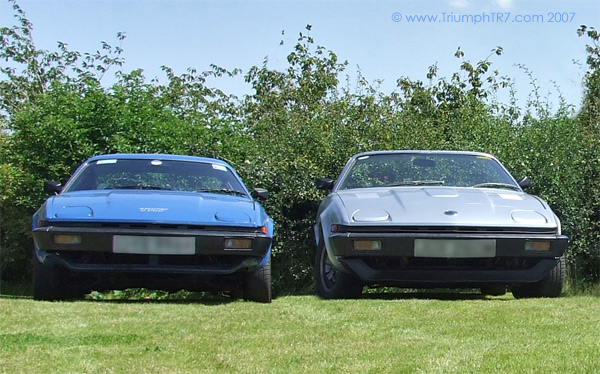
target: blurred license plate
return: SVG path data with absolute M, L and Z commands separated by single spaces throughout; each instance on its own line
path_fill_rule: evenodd
M 195 237 L 173 237 L 151 236 L 135 236 L 115 235 L 113 238 L 113 253 L 143 254 L 178 255 L 189 255 L 195 253 Z
M 414 253 L 415 257 L 455 258 L 484 258 L 495 257 L 496 253 L 496 239 L 477 239 L 471 240 L 449 239 L 415 239 L 414 244 Z

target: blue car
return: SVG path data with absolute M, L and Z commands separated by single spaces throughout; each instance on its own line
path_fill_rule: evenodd
M 33 264 L 34 300 L 57 300 L 79 298 L 93 290 L 97 291 L 140 287 L 172 291 L 184 289 L 192 291 L 224 291 L 247 300 L 268 303 L 272 299 L 270 254 L 274 224 L 259 202 L 267 198 L 267 190 L 255 189 L 250 193 L 230 164 L 217 159 L 163 154 L 111 154 L 90 158 L 82 164 L 64 186 L 54 182 L 44 182 L 44 190 L 52 195 L 33 216 L 32 233 L 34 241 Z

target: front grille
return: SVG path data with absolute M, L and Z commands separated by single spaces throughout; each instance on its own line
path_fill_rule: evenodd
M 539 258 L 506 257 L 486 258 L 426 258 L 404 257 L 365 257 L 360 259 L 367 265 L 373 269 L 382 271 L 389 270 L 474 270 L 525 270 L 533 268 L 540 260 Z
M 210 256 L 204 255 L 153 255 L 131 254 L 122 254 L 107 252 L 81 251 L 62 251 L 58 255 L 65 260 L 73 264 L 84 264 L 91 265 L 95 264 L 110 265 L 148 265 L 206 267 L 226 268 L 235 266 L 252 257 L 248 256 L 237 256 L 215 255 Z

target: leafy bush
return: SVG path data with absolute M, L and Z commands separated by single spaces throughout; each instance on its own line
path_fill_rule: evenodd
M 121 48 L 103 43 L 102 53 L 81 55 L 60 44 L 57 52 L 37 50 L 31 39 L 32 27 L 17 4 L 13 2 L 18 26 L 0 28 L 0 58 L 12 63 L 1 68 L 0 93 L 0 171 L 1 267 L 3 279 L 26 277 L 29 272 L 29 217 L 44 199 L 42 180 L 64 180 L 83 159 L 96 154 L 118 152 L 161 152 L 218 157 L 231 162 L 249 186 L 269 188 L 271 197 L 264 205 L 277 224 L 272 263 L 276 289 L 283 291 L 309 291 L 313 288 L 312 275 L 313 248 L 312 227 L 321 194 L 314 187 L 315 177 L 337 176 L 348 157 L 357 152 L 382 149 L 462 149 L 488 152 L 498 156 L 516 177 L 530 175 L 534 184 L 532 191 L 549 201 L 561 214 L 564 231 L 572 237 L 569 255 L 571 278 L 580 281 L 598 281 L 599 215 L 598 144 L 598 36 L 593 29 L 581 28 L 580 34 L 588 33 L 592 40 L 584 104 L 577 116 L 564 104 L 553 114 L 547 110 L 548 105 L 536 98 L 523 110 L 513 102 L 506 104 L 495 102 L 495 91 L 510 89 L 510 82 L 491 69 L 493 59 L 502 54 L 502 48 L 495 48 L 486 59 L 472 65 L 458 49 L 459 71 L 449 79 L 436 77 L 437 67 L 432 65 L 425 73 L 429 83 L 400 77 L 397 92 L 383 94 L 359 74 L 355 87 L 342 87 L 339 78 L 348 65 L 332 52 L 315 45 L 310 35 L 302 33 L 288 57 L 287 70 L 270 70 L 267 62 L 250 68 L 244 77 L 255 92 L 240 99 L 204 85 L 208 76 L 225 77 L 240 73 L 213 66 L 209 72 L 197 73 L 193 68 L 181 76 L 164 66 L 166 82 L 147 81 L 141 71 L 122 72 Z M 103 88 L 101 78 L 111 69 L 116 69 L 117 84 Z

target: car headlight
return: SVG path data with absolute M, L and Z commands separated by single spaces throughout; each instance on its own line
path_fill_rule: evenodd
M 550 249 L 550 241 L 538 240 L 529 240 L 531 241 L 526 241 L 525 246 L 525 250 L 534 251 L 549 251 Z
M 382 241 L 380 240 L 366 240 L 362 239 L 360 240 L 354 240 L 353 243 L 353 249 L 357 251 L 374 251 L 381 250 L 382 248 Z
M 79 235 L 63 234 L 56 234 L 53 236 L 53 240 L 55 244 L 81 244 L 83 238 Z
M 252 239 L 244 238 L 226 238 L 224 244 L 225 251 L 226 250 L 252 250 L 253 241 Z

